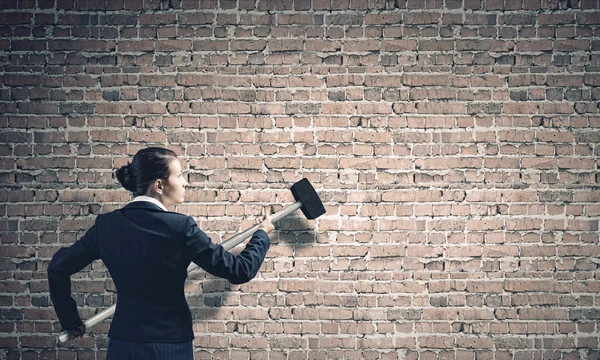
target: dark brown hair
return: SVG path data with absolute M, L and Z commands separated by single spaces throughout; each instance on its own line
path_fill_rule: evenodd
M 170 171 L 169 166 L 172 160 L 176 158 L 176 154 L 169 149 L 157 147 L 150 147 L 141 150 L 136 153 L 131 163 L 121 167 L 116 172 L 116 176 L 118 180 L 124 188 L 132 192 L 136 196 L 145 195 L 150 185 L 157 179 L 161 179 L 166 180 L 169 176 Z

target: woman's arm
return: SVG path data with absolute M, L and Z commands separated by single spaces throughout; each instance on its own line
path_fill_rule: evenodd
M 76 241 L 73 245 L 67 248 L 63 248 L 55 253 L 48 267 L 48 278 L 50 294 L 56 313 L 63 330 L 70 331 L 78 329 L 82 323 L 78 313 L 76 304 L 74 300 L 71 296 L 71 287 L 70 276 L 82 269 L 93 261 L 100 258 L 98 243 L 98 216 L 95 223 L 80 240 Z
M 213 243 L 204 232 L 200 230 L 192 217 L 188 217 L 185 233 L 186 246 L 191 260 L 200 267 L 212 275 L 227 279 L 234 284 L 241 284 L 249 281 L 255 277 L 264 260 L 266 253 L 270 246 L 270 240 L 267 233 L 264 229 L 257 230 L 247 244 L 244 250 L 238 255 L 234 255 L 224 249 L 221 245 Z

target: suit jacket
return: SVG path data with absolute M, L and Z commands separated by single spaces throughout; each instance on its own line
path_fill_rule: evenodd
M 118 295 L 116 310 L 110 328 L 109 337 L 116 339 L 143 342 L 182 342 L 194 339 L 191 315 L 184 293 L 184 284 L 187 277 L 187 268 L 192 261 L 212 275 L 226 279 L 235 285 L 250 281 L 257 274 L 270 245 L 269 237 L 264 230 L 257 230 L 242 252 L 237 256 L 228 252 L 220 245 L 212 243 L 205 233 L 200 230 L 192 217 L 177 213 L 165 211 L 151 202 L 139 201 L 130 203 L 123 208 L 96 217 L 95 223 L 82 238 L 69 247 L 60 249 L 53 257 L 48 268 L 48 277 L 51 298 L 62 328 L 66 330 L 73 330 L 82 324 L 75 302 L 71 296 L 70 275 L 76 273 L 96 259 L 102 259 L 115 283 Z

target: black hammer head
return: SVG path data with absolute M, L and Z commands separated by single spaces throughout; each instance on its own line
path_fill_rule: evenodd
M 325 210 L 323 204 L 315 190 L 308 180 L 309 179 L 304 178 L 294 184 L 291 188 L 292 193 L 296 201 L 300 201 L 302 204 L 301 210 L 307 219 L 314 219 L 324 214 Z

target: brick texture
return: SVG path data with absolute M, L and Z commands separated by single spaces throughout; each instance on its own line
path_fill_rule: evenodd
M 600 5 L 598 0 L 185 0 L 160 1 L 1 0 L 0 11 L 0 359 L 102 359 L 106 356 L 108 321 L 93 327 L 89 336 L 64 346 L 56 340 L 60 328 L 50 302 L 45 272 L 50 258 L 59 247 L 73 243 L 92 224 L 95 215 L 122 207 L 131 197 L 115 180 L 113 172 L 146 145 L 168 146 L 180 155 L 189 171 L 188 200 L 176 210 L 193 216 L 217 243 L 251 225 L 267 203 L 278 209 L 293 200 L 288 188 L 303 176 L 309 178 L 323 198 L 328 214 L 310 222 L 298 213 L 281 221 L 259 277 L 238 287 L 198 271 L 190 275 L 186 290 L 193 315 L 197 359 L 596 359 L 600 357 L 600 185 Z M 74 295 L 84 319 L 115 302 L 115 289 L 102 262 L 96 262 L 72 278 Z

